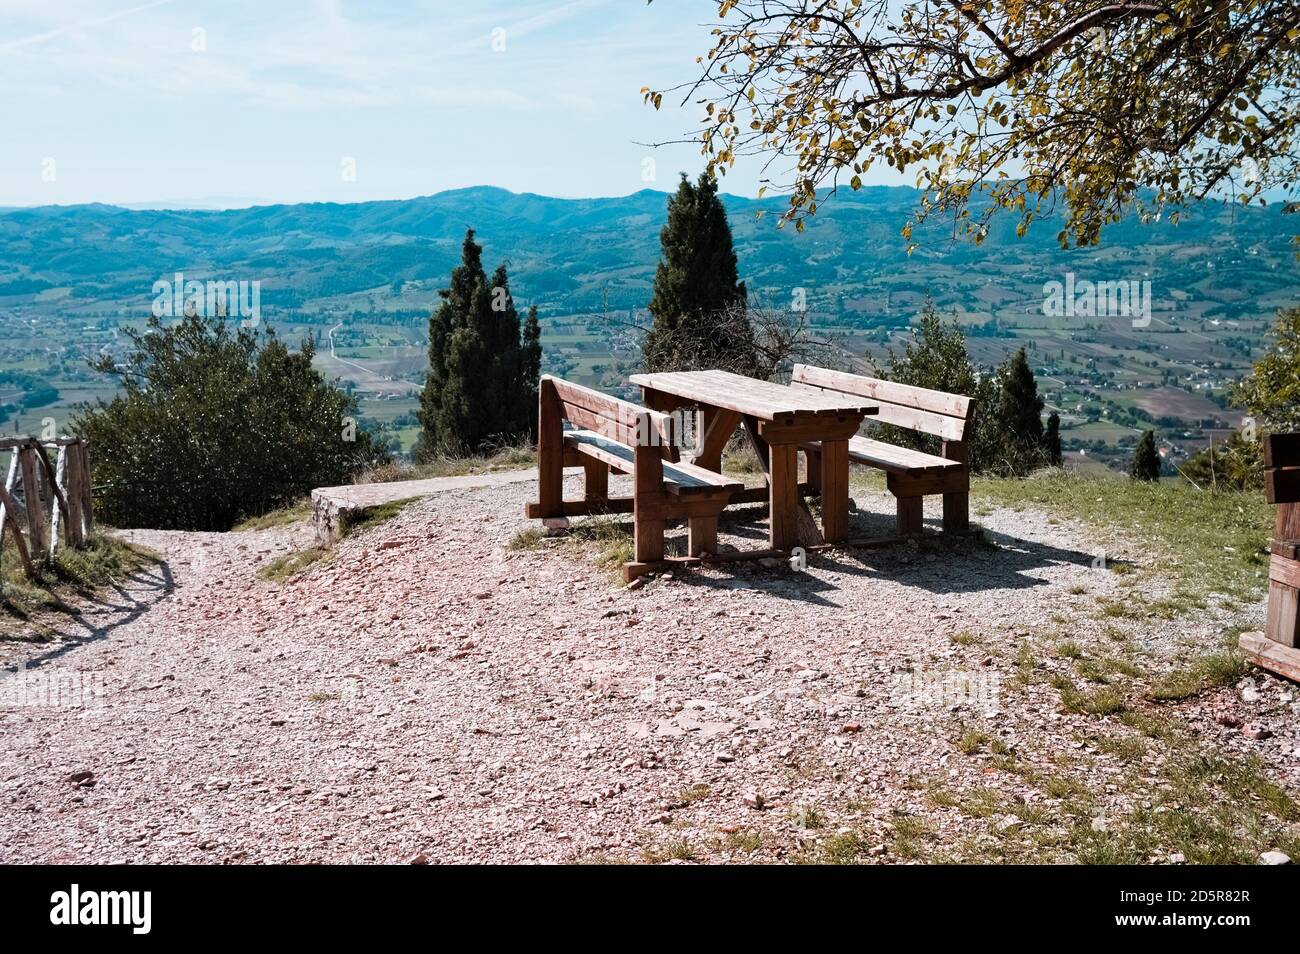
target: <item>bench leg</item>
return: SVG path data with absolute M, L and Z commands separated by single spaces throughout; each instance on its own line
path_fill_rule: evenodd
M 964 533 L 969 530 L 969 493 L 946 493 L 942 495 L 943 505 L 943 524 L 945 532 Z
M 898 496 L 896 500 L 897 508 L 897 531 L 900 536 L 912 536 L 921 534 L 923 527 L 923 496 Z
M 708 517 L 690 517 L 688 521 L 688 555 L 697 556 L 716 553 L 717 547 L 717 531 L 718 519 L 716 515 Z
M 664 545 L 665 519 L 637 519 L 634 524 L 634 534 L 635 560 L 640 563 L 650 563 L 664 560 Z
M 537 447 L 539 516 L 546 518 L 564 517 L 563 486 L 563 468 L 564 446 L 562 408 L 553 383 L 549 380 L 543 380 L 539 387 L 538 443 Z
M 608 502 L 608 489 L 609 465 L 603 462 L 584 457 L 582 464 L 584 468 L 584 496 L 587 504 L 594 507 Z

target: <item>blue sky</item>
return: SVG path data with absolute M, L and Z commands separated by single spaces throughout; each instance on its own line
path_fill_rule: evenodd
M 707 50 L 716 4 L 708 0 L 617 0 L 370 0 L 158 0 L 134 4 L 129 0 L 0 0 L 0 81 L 6 98 L 0 161 L 0 206 L 90 202 L 223 206 L 270 202 L 347 201 L 405 197 L 483 183 L 559 196 L 625 195 L 643 188 L 671 189 L 678 170 L 699 170 L 699 147 L 684 144 L 653 150 L 638 144 L 677 138 L 693 124 L 697 110 L 665 103 L 659 114 L 641 103 L 640 87 L 669 85 L 692 77 L 695 57 Z M 754 195 L 759 171 L 756 164 L 727 178 L 726 191 Z M 654 179 L 645 178 L 646 158 L 654 158 Z

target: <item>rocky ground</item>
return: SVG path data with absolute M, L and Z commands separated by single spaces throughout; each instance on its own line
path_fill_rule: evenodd
M 53 862 L 528 862 L 686 860 L 1196 860 L 1194 844 L 1216 837 L 1238 844 L 1241 856 L 1288 847 L 1297 835 L 1286 792 L 1300 789 L 1297 692 L 1259 672 L 1179 703 L 1145 702 L 1134 685 L 1177 664 L 1190 647 L 1218 645 L 1229 625 L 1259 625 L 1261 606 L 1208 610 L 1179 620 L 1142 625 L 1107 619 L 1098 600 L 1123 600 L 1126 578 L 1098 565 L 1098 546 L 1083 529 L 1039 514 L 996 509 L 980 513 L 987 539 L 825 553 L 803 569 L 735 563 L 719 569 L 676 572 L 633 591 L 598 562 L 604 535 L 562 540 L 519 538 L 530 484 L 446 491 L 340 543 L 332 558 L 283 583 L 264 582 L 254 574 L 272 558 L 312 542 L 309 525 L 219 535 L 139 530 L 124 535 L 162 555 L 162 563 L 58 624 L 62 638 L 0 643 L 0 662 L 26 669 L 10 676 L 10 696 L 0 693 L 0 861 Z M 82 687 L 85 705 L 24 704 L 13 698 L 13 679 Z M 724 528 L 723 542 L 761 546 L 761 511 L 746 511 Z M 857 493 L 861 523 L 887 525 L 890 499 L 876 492 Z M 1184 837 L 1159 819 L 1188 816 L 1211 827 Z M 1249 816 L 1221 816 L 1225 791 Z

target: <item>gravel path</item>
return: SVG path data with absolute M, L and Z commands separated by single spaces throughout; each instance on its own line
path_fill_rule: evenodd
M 1120 587 L 1118 576 L 1096 569 L 1086 535 L 1040 515 L 998 510 L 979 518 L 998 547 L 966 541 L 817 555 L 804 571 L 746 564 L 675 575 L 628 592 L 574 542 L 546 541 L 532 549 L 510 550 L 531 485 L 446 491 L 412 505 L 388 523 L 342 541 L 335 558 L 279 586 L 254 577 L 259 563 L 311 540 L 309 525 L 233 534 L 133 531 L 124 535 L 163 554 L 166 563 L 95 605 L 56 644 L 0 643 L 5 665 L 29 662 L 100 692 L 89 707 L 0 705 L 0 860 L 11 862 L 432 862 L 657 859 L 776 860 L 803 857 L 834 834 L 862 838 L 865 857 L 897 861 L 899 817 L 921 818 L 935 847 L 988 836 L 1001 817 L 973 817 L 933 796 L 937 787 L 961 800 L 990 788 L 1022 804 L 1044 797 L 1019 774 L 997 771 L 989 746 L 1049 773 L 1086 756 L 1101 805 L 1127 797 L 1106 788 L 1126 767 L 1078 742 L 1099 719 L 1065 712 L 1051 685 L 1017 683 L 1024 650 L 1065 629 L 1080 640 L 1103 637 L 1083 611 Z M 1158 660 L 1189 639 L 1212 640 L 1223 620 L 1202 618 L 1146 634 L 1142 650 Z M 722 539 L 751 546 L 763 528 L 732 524 Z M 958 743 L 967 728 L 988 734 L 983 753 L 964 753 Z M 886 495 L 858 494 L 863 510 L 889 513 Z M 1284 688 L 1261 678 L 1268 701 Z

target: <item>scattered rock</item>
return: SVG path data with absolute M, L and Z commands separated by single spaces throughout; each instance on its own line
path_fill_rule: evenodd
M 1259 741 L 1270 738 L 1273 734 L 1269 729 L 1254 723 L 1243 725 L 1241 732 L 1244 737 L 1253 741 Z
M 1291 863 L 1290 857 L 1281 851 L 1271 850 L 1262 853 L 1259 857 L 1259 863 L 1265 865 L 1286 865 Z
M 742 797 L 742 801 L 747 807 L 757 810 L 761 810 L 766 806 L 766 801 L 763 795 L 754 791 L 748 791 Z

